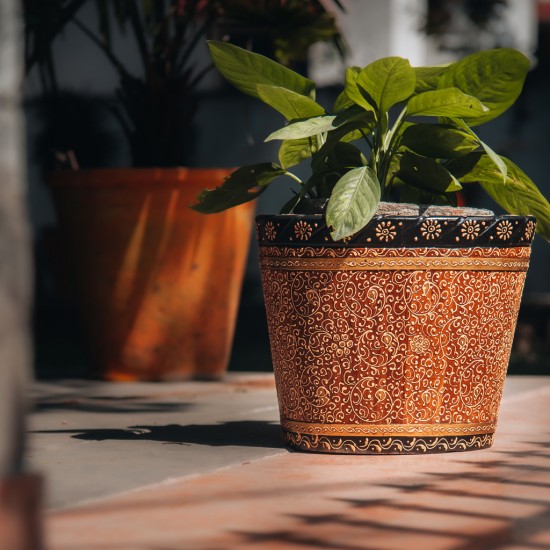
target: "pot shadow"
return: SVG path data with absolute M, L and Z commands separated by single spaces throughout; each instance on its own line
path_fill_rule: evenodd
M 284 448 L 280 425 L 264 421 L 231 421 L 218 424 L 201 425 L 193 424 L 184 426 L 175 424 L 163 426 L 139 425 L 129 427 L 125 429 L 95 429 L 73 430 L 51 430 L 35 431 L 31 433 L 54 434 L 64 433 L 71 434 L 73 438 L 88 441 L 110 441 L 115 440 L 154 441 L 169 444 L 191 445 L 192 444 L 216 447 L 230 446 L 257 447 L 280 449 Z

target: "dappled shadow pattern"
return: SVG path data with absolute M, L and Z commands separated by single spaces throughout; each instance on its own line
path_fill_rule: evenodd
M 486 462 L 462 461 L 464 469 L 449 472 L 438 468 L 434 471 L 419 472 L 415 479 L 398 477 L 370 483 L 357 493 L 359 498 L 338 496 L 338 492 L 350 490 L 336 483 L 333 491 L 323 491 L 324 495 L 335 502 L 332 513 L 296 513 L 296 507 L 290 510 L 288 516 L 292 521 L 293 528 L 256 532 L 233 532 L 240 540 L 241 547 L 270 548 L 277 542 L 280 546 L 334 549 L 420 547 L 429 548 L 434 546 L 456 550 L 481 550 L 511 546 L 535 550 L 550 549 L 550 482 L 544 481 L 550 469 L 545 459 L 550 457 L 544 451 L 548 444 L 540 441 L 535 443 L 521 443 L 522 452 L 494 451 L 494 459 Z M 385 487 L 383 498 L 368 498 L 371 492 L 379 493 Z
M 335 544 L 323 536 L 307 536 L 291 531 L 273 531 L 275 532 L 257 533 L 235 533 L 244 537 L 248 543 L 253 545 L 253 547 L 260 547 L 264 545 L 268 548 L 275 548 L 274 544 L 283 548 L 287 545 L 291 548 L 298 548 L 302 546 L 309 549 L 330 550 L 379 550 L 374 546 L 365 545 L 364 541 L 357 541 L 357 543 L 342 544 L 342 543 Z
M 72 438 L 89 441 L 129 440 L 138 441 L 154 441 L 175 444 L 192 444 L 212 446 L 232 446 L 278 448 L 282 448 L 281 430 L 279 425 L 263 421 L 234 421 L 217 424 L 207 425 L 194 424 L 190 425 L 174 425 L 159 426 L 143 425 L 131 426 L 125 429 L 96 429 L 74 430 L 51 430 L 39 431 L 34 433 L 62 433 L 73 434 Z

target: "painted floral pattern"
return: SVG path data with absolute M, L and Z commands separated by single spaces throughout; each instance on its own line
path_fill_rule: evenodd
M 276 237 L 277 236 L 277 232 L 275 228 L 274 223 L 270 221 L 268 221 L 265 226 L 264 231 L 266 241 L 267 240 L 273 241 Z
M 477 221 L 473 220 L 469 220 L 463 223 L 461 229 L 461 233 L 462 237 L 468 240 L 472 240 L 476 239 L 479 235 L 480 231 L 480 225 Z
M 315 428 L 323 423 L 326 434 L 341 438 L 344 428 L 352 435 L 391 437 L 401 435 L 459 436 L 492 433 L 496 421 L 498 400 L 506 372 L 516 316 L 508 314 L 519 306 L 525 271 L 520 265 L 517 270 L 483 269 L 418 269 L 419 262 L 427 252 L 428 248 L 398 249 L 397 254 L 413 263 L 409 267 L 395 266 L 396 254 L 393 249 L 364 248 L 361 253 L 370 260 L 387 259 L 387 269 L 341 269 L 341 263 L 332 261 L 337 249 L 312 247 L 309 242 L 305 247 L 280 248 L 279 265 L 270 261 L 275 247 L 261 247 L 262 274 L 274 367 L 277 374 L 281 415 L 287 422 L 299 424 L 295 431 L 300 431 L 306 422 Z M 512 261 L 524 260 L 530 251 L 525 247 L 472 249 L 471 260 Z M 464 252 L 456 249 L 433 249 L 434 259 L 445 262 Z M 464 423 L 477 426 L 477 432 L 464 431 Z M 287 262 L 299 262 L 292 270 Z
M 503 240 L 507 240 L 511 238 L 513 228 L 511 222 L 507 221 L 501 221 L 496 227 L 496 233 L 499 239 Z
M 284 216 L 259 216 L 257 228 L 260 243 L 269 246 L 280 243 L 329 244 L 333 246 L 344 245 L 349 248 L 378 245 L 383 248 L 387 248 L 403 246 L 415 248 L 419 246 L 435 247 L 444 246 L 528 246 L 532 240 L 536 230 L 536 222 L 532 217 L 510 216 L 495 217 L 487 216 L 432 216 L 417 217 L 409 216 L 399 216 L 375 217 L 360 231 L 335 243 L 331 236 L 331 230 L 320 216 L 302 216 L 298 217 Z
M 376 226 L 375 231 L 376 236 L 379 240 L 384 242 L 388 242 L 394 239 L 396 235 L 396 229 L 392 222 L 388 221 L 383 221 L 385 222 L 381 222 Z
M 429 339 L 421 335 L 416 335 L 411 339 L 410 344 L 410 348 L 413 353 L 418 354 L 423 354 L 428 351 L 430 347 L 430 343 Z
M 312 229 L 311 225 L 304 221 L 299 221 L 301 222 L 296 223 L 294 227 L 294 232 L 297 239 L 304 240 L 309 240 L 312 234 Z
M 427 240 L 434 240 L 441 235 L 441 227 L 440 223 L 436 220 L 430 220 L 425 221 L 421 224 L 420 231 L 423 237 Z
M 534 221 L 530 220 L 529 222 L 528 220 L 525 230 L 525 239 L 530 241 L 533 237 L 536 228 L 536 224 Z

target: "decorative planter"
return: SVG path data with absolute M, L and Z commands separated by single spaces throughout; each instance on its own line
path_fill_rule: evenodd
M 249 204 L 215 215 L 205 216 L 188 209 L 202 189 L 219 185 L 230 171 L 223 169 L 183 169 L 125 169 L 58 172 L 52 176 L 51 181 L 63 235 L 67 238 L 75 274 L 77 297 L 87 331 L 90 350 L 98 375 L 111 380 L 158 380 L 195 377 L 216 378 L 226 371 L 231 348 L 255 205 Z
M 428 453 L 481 449 L 492 444 L 535 227 L 535 218 L 508 216 L 464 216 L 459 209 L 456 216 L 375 216 L 365 229 L 345 242 L 333 242 L 320 215 L 257 216 L 264 293 L 283 433 L 286 444 L 297 449 L 322 452 L 367 454 Z

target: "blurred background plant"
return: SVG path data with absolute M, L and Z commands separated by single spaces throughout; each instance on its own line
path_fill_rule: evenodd
M 193 133 L 191 129 L 199 104 L 199 88 L 212 66 L 203 50 L 205 38 L 214 36 L 240 43 L 298 69 L 305 60 L 309 45 L 319 41 L 330 41 L 342 57 L 345 50 L 343 40 L 333 15 L 320 0 L 261 0 L 254 2 L 243 0 L 57 0 L 46 2 L 39 0 L 24 0 L 26 35 L 26 68 L 28 73 L 36 66 L 40 77 L 44 100 L 39 109 L 44 119 L 44 137 L 36 143 L 41 146 L 48 140 L 51 149 L 59 149 L 49 156 L 58 164 L 66 158 L 68 168 L 93 166 L 93 162 L 104 163 L 103 156 L 86 152 L 92 137 L 105 137 L 105 133 L 93 128 L 93 122 L 102 120 L 100 111 L 106 108 L 120 124 L 130 148 L 133 165 L 137 167 L 165 167 L 193 164 Z M 53 42 L 70 25 L 77 27 L 102 53 L 105 59 L 117 72 L 119 81 L 115 102 L 98 101 L 82 94 L 60 96 Z M 129 67 L 128 60 L 115 50 L 113 37 L 117 34 L 130 35 L 140 59 L 141 74 L 134 74 Z M 95 27 L 80 17 L 83 7 L 91 3 L 95 4 L 98 23 Z M 74 119 L 74 106 L 80 97 L 83 103 L 80 110 L 97 113 L 86 121 Z M 67 134 L 62 136 L 60 129 L 50 132 L 60 119 Z M 332 9 L 344 9 L 339 0 L 332 0 Z M 87 135 L 89 139 L 82 139 L 75 136 L 78 131 Z M 99 149 L 107 143 L 99 138 Z
M 434 42 L 440 50 L 462 55 L 483 49 L 498 47 L 514 47 L 514 32 L 509 28 L 503 16 L 508 6 L 508 0 L 428 0 L 428 7 L 425 20 L 421 28 Z

